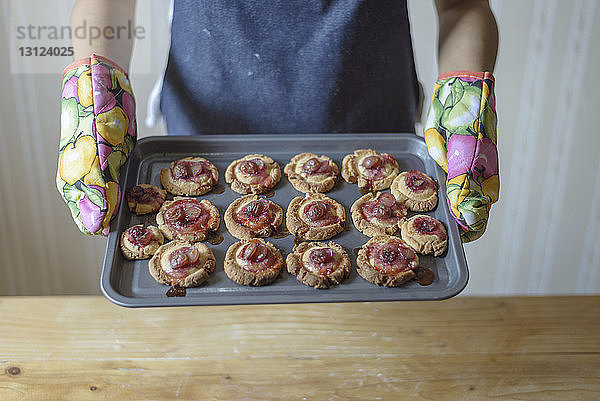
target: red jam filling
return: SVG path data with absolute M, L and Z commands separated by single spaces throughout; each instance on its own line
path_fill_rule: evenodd
M 269 207 L 267 201 L 259 200 L 253 200 L 240 209 L 239 214 L 245 218 L 255 218 L 260 216 L 268 211 Z
M 188 272 L 195 267 L 199 259 L 200 254 L 198 250 L 195 246 L 190 246 L 175 250 L 169 257 L 169 264 L 172 269 L 169 273 L 169 275 L 175 278 L 181 278 L 186 276 L 190 273 Z
M 310 263 L 320 275 L 329 275 L 335 270 L 336 266 L 334 254 L 333 250 L 329 248 L 318 248 L 310 251 L 308 259 Z
M 240 171 L 245 174 L 251 176 L 255 176 L 259 175 L 264 172 L 265 168 L 265 164 L 260 158 L 256 158 L 250 160 L 242 161 L 239 166 Z
M 442 239 L 446 239 L 447 235 L 442 228 L 441 223 L 434 219 L 430 217 L 426 216 L 419 216 L 413 221 L 413 226 L 416 232 L 426 235 L 436 235 Z
M 393 240 L 383 244 L 374 244 L 369 247 L 368 252 L 368 257 L 374 259 L 374 268 L 387 274 L 397 274 L 412 269 L 416 258 L 416 254 L 413 250 L 397 241 Z
M 239 223 L 253 230 L 258 230 L 263 228 L 270 224 L 273 220 L 273 216 L 270 212 L 270 201 L 263 199 L 253 200 L 242 207 L 234 216 L 235 220 Z
M 326 264 L 332 262 L 334 259 L 334 254 L 332 249 L 328 248 L 319 248 L 311 251 L 309 258 L 310 261 L 316 264 Z
M 384 220 L 390 218 L 392 213 L 391 209 L 389 206 L 379 203 L 376 201 L 370 201 L 363 204 L 363 208 L 364 214 L 370 217 Z
M 210 175 L 212 182 L 217 183 L 211 169 L 212 163 L 205 161 L 176 161 L 171 168 L 171 173 L 174 178 L 180 180 L 196 181 L 201 177 L 206 175 Z
M 365 202 L 361 205 L 361 209 L 365 218 L 369 220 L 376 218 L 380 220 L 398 220 L 406 216 L 407 210 L 405 206 L 396 202 L 394 196 L 388 193 L 381 193 L 377 199 Z
M 165 221 L 177 230 L 183 232 L 206 231 L 211 219 L 211 215 L 204 205 L 194 199 L 181 199 L 176 201 L 168 207 L 164 214 Z
M 419 171 L 413 170 L 409 170 L 405 178 L 405 184 L 410 190 L 414 192 L 418 192 L 423 191 L 430 188 L 433 188 L 433 184 L 429 178 Z
M 246 270 L 255 272 L 265 270 L 273 267 L 275 260 L 274 256 L 270 250 L 265 244 L 259 242 L 251 241 L 241 247 L 238 254 L 240 258 L 244 263 L 241 264 L 241 267 Z
M 302 167 L 303 172 L 309 175 L 315 175 L 326 174 L 330 172 L 330 165 L 328 160 L 322 161 L 316 158 L 311 158 L 304 163 Z
M 381 153 L 383 154 L 368 156 L 362 161 L 362 165 L 365 169 L 365 174 L 367 179 L 371 181 L 370 184 L 371 188 L 373 185 L 373 181 L 379 180 L 385 178 L 384 173 L 383 175 L 384 168 L 387 164 L 391 164 L 397 166 L 397 161 L 390 155 L 385 153 Z
M 162 194 L 155 189 L 151 187 L 134 186 L 130 190 L 127 198 L 128 202 L 135 203 L 150 203 L 156 201 L 159 203 L 164 203 L 165 198 Z
M 309 225 L 314 226 L 321 227 L 333 224 L 339 221 L 338 216 L 333 212 L 333 208 L 328 202 L 322 201 L 314 201 L 306 206 L 304 209 L 304 219 Z
M 142 247 L 149 245 L 153 240 L 154 236 L 151 230 L 147 228 L 140 226 L 133 226 L 127 230 L 126 235 L 129 241 L 135 245 Z
M 271 186 L 273 183 L 273 179 L 268 173 L 267 168 L 263 160 L 257 158 L 249 160 L 243 161 L 238 164 L 238 168 L 240 172 L 247 176 L 246 180 L 252 185 L 263 185 L 267 187 Z
M 388 193 L 380 193 L 377 200 L 382 204 L 391 208 L 397 204 L 395 197 L 392 194 Z
M 372 155 L 374 156 L 369 156 L 364 159 L 361 165 L 367 169 L 372 169 L 376 168 L 382 164 L 382 160 L 380 156 L 376 155 Z

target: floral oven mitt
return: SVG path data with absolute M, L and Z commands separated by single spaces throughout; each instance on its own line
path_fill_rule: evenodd
M 491 204 L 497 201 L 499 194 L 498 157 L 497 149 L 494 77 L 490 72 L 457 71 L 440 75 L 433 89 L 433 94 L 424 133 L 429 153 L 447 173 L 446 191 L 448 203 L 452 213 L 459 226 L 463 242 L 470 242 L 480 237 L 485 231 Z
M 65 69 L 63 76 L 61 107 L 61 130 L 57 176 L 56 180 L 58 189 L 68 206 L 79 229 L 86 234 L 97 234 L 108 235 L 111 217 L 117 213 L 120 196 L 119 179 L 120 168 L 126 161 L 136 142 L 135 101 L 127 74 L 118 65 L 103 57 L 93 55 L 88 58 L 74 62 Z

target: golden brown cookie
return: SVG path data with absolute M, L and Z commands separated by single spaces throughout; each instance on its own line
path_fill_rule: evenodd
M 293 252 L 288 255 L 286 259 L 287 269 L 289 273 L 296 275 L 298 281 L 308 286 L 316 288 L 328 288 L 334 285 L 338 285 L 348 277 L 351 266 L 350 260 L 344 248 L 333 242 L 326 243 L 316 242 L 301 242 L 294 247 Z
M 202 243 L 194 243 L 176 240 L 161 246 L 150 260 L 148 264 L 150 274 L 158 282 L 164 284 L 182 287 L 196 287 L 206 281 L 214 270 L 215 266 L 215 258 L 209 247 Z
M 209 192 L 218 182 L 218 170 L 213 163 L 204 158 L 198 157 L 188 157 L 171 162 L 169 169 L 163 168 L 160 174 L 160 180 L 163 187 L 169 192 L 176 195 L 198 196 Z
M 159 246 L 164 243 L 164 237 L 157 227 L 151 226 L 145 227 L 141 224 L 128 227 L 122 234 L 120 238 L 120 247 L 122 252 L 126 259 L 133 260 L 146 259 L 150 257 L 155 253 Z
M 438 200 L 437 192 L 438 188 L 437 184 L 428 175 L 416 170 L 410 170 L 399 174 L 392 183 L 391 188 L 391 193 L 395 196 L 398 201 L 407 205 L 411 211 L 423 212 L 432 210 L 436 207 Z
M 344 207 L 334 200 L 320 193 L 309 193 L 302 197 L 297 197 L 291 200 L 286 213 L 286 225 L 289 232 L 304 240 L 325 240 L 331 238 L 344 230 L 346 217 Z
M 401 227 L 401 236 L 404 241 L 420 254 L 432 254 L 439 257 L 447 249 L 448 239 L 447 231 L 442 223 L 435 218 L 425 215 L 415 215 L 403 223 Z
M 249 193 L 258 194 L 266 192 L 275 187 L 281 177 L 281 172 L 278 163 L 269 157 L 261 154 L 247 155 L 240 159 L 233 161 L 227 168 L 225 175 L 226 182 L 231 184 L 231 189 L 238 193 L 245 194 Z
M 157 214 L 156 219 L 159 228 L 168 240 L 174 239 L 194 242 L 203 241 L 206 237 L 207 233 L 212 232 L 217 230 L 220 222 L 218 209 L 209 201 L 205 199 L 199 202 L 196 198 L 175 197 L 173 201 L 166 201 Z
M 247 195 L 233 201 L 229 206 L 224 215 L 225 224 L 230 234 L 239 239 L 247 239 L 255 237 L 267 237 L 277 230 L 281 224 L 283 219 L 283 211 L 280 206 L 269 200 L 255 195 Z
M 318 156 L 311 153 L 302 153 L 293 157 L 289 163 L 285 166 L 284 171 L 287 175 L 288 179 L 295 189 L 305 193 L 312 192 L 322 193 L 331 190 L 334 186 L 337 178 L 338 168 L 334 161 L 330 158 L 324 155 Z
M 224 263 L 224 270 L 228 277 L 233 281 L 239 284 L 249 286 L 260 286 L 269 284 L 277 278 L 283 266 L 283 259 L 281 253 L 275 246 L 270 243 L 258 238 L 253 238 L 248 240 L 242 240 L 231 245 L 226 252 Z
M 399 170 L 397 161 L 390 154 L 384 153 L 380 153 L 371 149 L 360 149 L 351 154 L 345 156 L 342 162 L 342 176 L 347 182 L 352 183 L 358 182 L 358 187 L 373 191 L 382 190 L 388 188 L 397 175 Z
M 419 261 L 418 257 L 414 250 L 399 238 L 394 236 L 380 235 L 372 238 L 358 250 L 357 263 L 357 271 L 360 276 L 369 281 L 380 286 L 391 287 L 396 287 L 416 277 L 413 269 L 418 268 Z
M 351 210 L 352 219 L 356 228 L 364 234 L 370 236 L 385 234 L 392 235 L 398 230 L 405 219 L 408 209 L 406 206 L 397 201 L 393 195 L 389 193 L 368 193 L 360 198 L 352 205 Z
M 153 213 L 159 210 L 166 198 L 166 191 L 149 184 L 138 184 L 130 189 L 127 194 L 127 198 L 128 206 L 131 212 L 140 215 L 149 213 Z

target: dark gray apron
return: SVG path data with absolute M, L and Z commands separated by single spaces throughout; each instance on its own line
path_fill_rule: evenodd
M 413 56 L 406 0 L 262 0 L 175 0 L 170 54 L 161 97 L 161 109 L 166 121 L 169 134 L 187 135 L 209 133 L 312 133 L 335 132 L 413 132 L 418 100 L 418 89 Z

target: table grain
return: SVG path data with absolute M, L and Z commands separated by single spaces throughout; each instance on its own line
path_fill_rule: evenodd
M 314 304 L 125 309 L 97 296 L 63 296 L 59 297 L 0 297 L 0 400 L 416 400 L 600 400 L 600 296 L 486 298 L 462 297 L 436 302 Z

